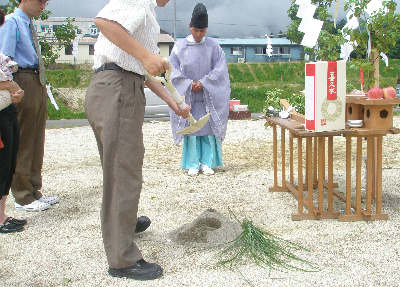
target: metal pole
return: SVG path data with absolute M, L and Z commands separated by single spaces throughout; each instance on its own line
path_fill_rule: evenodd
M 174 23 L 173 22 L 174 28 L 173 26 L 174 30 L 174 41 L 176 41 L 176 0 L 174 0 Z

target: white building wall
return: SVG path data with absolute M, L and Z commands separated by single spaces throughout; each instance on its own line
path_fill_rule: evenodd
M 77 17 L 73 23 L 73 25 L 77 26 L 80 33 L 76 36 L 80 38 L 78 46 L 78 56 L 68 55 L 65 54 L 65 48 L 59 49 L 57 50 L 59 57 L 56 61 L 56 63 L 74 64 L 93 64 L 93 55 L 89 55 L 89 45 L 94 45 L 98 34 L 98 30 L 94 25 L 92 18 L 81 18 Z M 61 25 L 65 23 L 66 17 L 51 17 L 45 21 L 37 20 L 35 22 L 36 28 L 38 32 L 39 36 L 46 37 L 52 37 L 52 27 L 55 25 Z M 169 45 L 172 43 L 159 43 L 160 53 L 161 57 L 169 57 Z M 48 30 L 42 32 L 41 26 L 49 27 L 50 31 Z

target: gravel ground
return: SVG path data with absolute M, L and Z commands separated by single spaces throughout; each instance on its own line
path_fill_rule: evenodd
M 95 140 L 90 127 L 82 127 L 47 130 L 43 175 L 45 195 L 60 195 L 60 203 L 47 211 L 36 213 L 16 212 L 11 195 L 7 204 L 8 214 L 19 218 L 26 217 L 30 221 L 24 231 L 16 234 L 0 234 L 0 286 L 215 286 L 400 286 L 400 239 L 400 198 L 398 180 L 400 175 L 399 136 L 390 135 L 384 138 L 383 203 L 383 212 L 389 214 L 389 221 L 343 223 L 335 220 L 305 221 L 291 221 L 291 215 L 296 209 L 296 202 L 290 193 L 270 193 L 267 188 L 272 185 L 272 128 L 265 129 L 263 120 L 229 121 L 226 141 L 223 147 L 224 166 L 218 169 L 214 176 L 189 178 L 179 167 L 181 147 L 173 146 L 168 122 L 145 123 L 143 128 L 146 151 L 144 166 L 144 184 L 138 213 L 150 216 L 153 222 L 149 230 L 135 238 L 147 260 L 157 262 L 164 267 L 164 276 L 156 281 L 146 282 L 112 278 L 107 273 L 107 266 L 99 224 L 99 214 L 102 191 L 102 175 Z M 194 220 L 207 209 L 212 208 L 228 217 L 228 206 L 240 219 L 249 218 L 254 224 L 279 236 L 307 247 L 312 252 L 299 255 L 319 265 L 322 271 L 311 273 L 270 271 L 249 263 L 243 264 L 234 270 L 217 267 L 219 249 L 187 243 L 183 244 L 175 243 L 169 236 L 170 232 Z M 344 161 L 337 159 L 335 174 L 341 190 L 343 190 Z M 335 154 L 343 159 L 343 139 L 339 138 L 335 140 Z M 395 118 L 396 126 L 400 126 L 400 120 Z

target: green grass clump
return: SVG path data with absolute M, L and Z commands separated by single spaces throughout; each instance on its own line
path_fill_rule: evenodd
M 58 102 L 56 97 L 57 104 L 60 110 L 56 110 L 54 106 L 50 103 L 50 100 L 48 100 L 48 119 L 51 120 L 72 119 L 86 119 L 86 114 L 83 112 L 77 112 L 71 111 L 68 107 L 64 105 L 59 101 Z

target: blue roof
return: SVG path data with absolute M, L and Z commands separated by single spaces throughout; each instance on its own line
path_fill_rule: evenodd
M 265 45 L 268 43 L 267 42 L 266 38 L 216 38 L 220 45 Z M 271 44 L 274 45 L 296 45 L 298 44 L 292 42 L 286 38 L 271 38 Z

